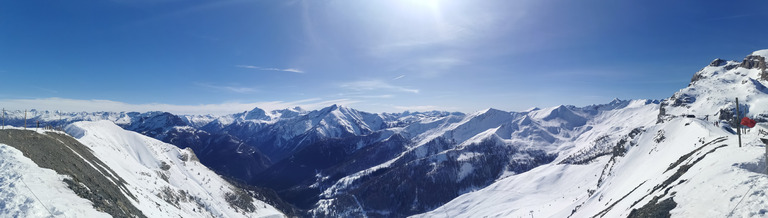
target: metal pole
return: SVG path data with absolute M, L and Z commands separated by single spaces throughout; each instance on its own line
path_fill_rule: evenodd
M 2 120 L 3 118 L 2 125 L 2 129 L 4 129 L 5 123 L 5 111 L 3 107 L 2 111 L 3 115 L 2 113 Z
M 768 139 L 764 138 L 760 138 L 760 139 L 765 145 L 766 150 L 765 157 L 768 162 Z M 768 174 L 768 164 L 766 164 L 766 166 L 765 173 Z
M 741 125 L 740 120 L 741 122 L 741 116 L 739 106 L 738 98 L 736 98 L 736 107 L 737 111 L 736 124 L 738 135 L 739 148 L 740 147 L 742 147 L 741 136 Z
M 27 123 L 26 125 L 26 122 L 27 112 L 25 109 L 24 122 L 24 130 L 26 130 Z

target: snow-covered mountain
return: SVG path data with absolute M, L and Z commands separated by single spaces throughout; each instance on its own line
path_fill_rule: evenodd
M 453 120 L 443 124 L 419 134 L 398 134 L 414 136 L 398 140 L 405 140 L 404 146 L 394 153 L 390 159 L 349 170 L 347 176 L 335 179 L 338 170 L 329 172 L 319 171 L 317 182 L 309 187 L 320 187 L 320 199 L 311 210 L 313 215 L 324 216 L 352 215 L 403 216 L 430 210 L 441 205 L 457 196 L 486 186 L 503 177 L 523 173 L 540 165 L 553 162 L 558 156 L 557 148 L 574 140 L 579 135 L 600 135 L 594 132 L 599 118 L 608 114 L 638 110 L 657 111 L 658 105 L 651 101 L 640 100 L 631 102 L 618 100 L 609 105 L 602 105 L 582 107 L 562 106 L 526 112 L 508 112 L 492 109 L 485 110 Z M 631 131 L 616 127 L 615 131 Z M 371 156 L 350 161 L 375 158 Z
M 744 147 L 738 148 L 734 118 L 737 113 L 735 99 L 739 98 L 740 113 L 762 122 L 768 121 L 768 74 L 765 61 L 768 50 L 760 50 L 739 61 L 715 60 L 694 75 L 689 85 L 665 100 L 615 100 L 606 104 L 579 107 L 566 105 L 515 112 L 488 109 L 469 114 L 433 111 L 373 114 L 338 105 L 311 111 L 295 108 L 267 111 L 258 108 L 240 113 L 216 117 L 180 115 L 161 112 L 139 113 L 60 113 L 31 111 L 31 120 L 40 120 L 44 125 L 59 126 L 82 120 L 106 120 L 124 128 L 194 152 L 201 163 L 220 174 L 249 184 L 274 190 L 281 198 L 304 212 L 303 216 L 330 217 L 400 217 L 412 215 L 430 217 L 474 217 L 478 216 L 515 217 L 618 217 L 623 216 L 644 217 L 671 214 L 686 217 L 711 216 L 764 216 L 767 210 L 761 206 L 763 193 L 749 191 L 763 189 L 768 184 L 762 172 L 765 165 L 764 148 L 757 138 L 768 136 L 755 128 L 743 136 Z M 68 132 L 84 140 L 103 140 L 100 136 L 82 138 L 75 129 L 87 129 L 77 122 Z M 11 111 L 9 124 L 22 125 L 23 112 Z M 104 122 L 98 122 L 100 128 L 117 130 L 118 126 L 105 126 Z M 141 166 L 153 165 L 141 162 Z
M 462 195 L 448 203 L 418 217 L 622 217 L 663 217 L 671 215 L 677 217 L 766 217 L 765 190 L 768 186 L 768 180 L 765 175 L 765 145 L 758 139 L 767 137 L 766 128 L 758 126 L 742 135 L 742 147 L 734 129 L 736 110 L 735 98 L 739 98 L 741 115 L 764 121 L 768 112 L 768 95 L 765 59 L 768 55 L 768 50 L 761 50 L 750 55 L 740 62 L 717 59 L 695 74 L 689 86 L 682 89 L 658 105 L 659 110 L 628 109 L 606 114 L 598 120 L 604 123 L 594 125 L 593 132 L 601 134 L 583 134 L 572 141 L 558 147 L 560 155 L 554 162 L 540 166 L 530 171 L 501 179 L 482 189 Z
M 66 130 L 73 138 L 56 131 L 8 129 L 0 130 L 0 167 L 3 190 L 0 200 L 3 206 L 0 213 L 11 217 L 26 216 L 103 217 L 107 216 L 126 217 L 284 217 L 283 213 L 266 203 L 251 196 L 257 194 L 231 184 L 200 163 L 190 149 L 184 150 L 137 133 L 125 130 L 110 121 L 93 122 L 78 122 L 67 126 Z M 23 184 L 26 189 L 19 188 Z

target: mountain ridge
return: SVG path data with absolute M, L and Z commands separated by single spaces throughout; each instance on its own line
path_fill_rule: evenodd
M 58 121 L 50 112 L 33 112 L 46 125 L 60 125 L 79 120 L 108 120 L 128 129 L 175 145 L 180 148 L 191 148 L 204 164 L 219 173 L 249 184 L 273 189 L 282 198 L 305 212 L 302 216 L 325 217 L 350 216 L 381 216 L 385 217 L 458 215 L 527 216 L 530 208 L 548 216 L 627 216 L 654 212 L 688 215 L 698 214 L 689 210 L 700 203 L 688 197 L 695 195 L 685 181 L 698 181 L 685 172 L 712 173 L 702 170 L 700 163 L 712 163 L 712 156 L 731 155 L 747 159 L 742 163 L 730 158 L 731 166 L 716 168 L 719 173 L 763 185 L 762 180 L 749 180 L 750 172 L 742 172 L 744 166 L 760 162 L 734 148 L 732 135 L 737 124 L 733 119 L 736 114 L 743 114 L 761 122 L 768 121 L 768 96 L 765 60 L 768 50 L 760 50 L 749 55 L 741 62 L 716 59 L 694 74 L 689 85 L 663 100 L 613 100 L 605 104 L 582 106 L 563 105 L 513 112 L 490 108 L 472 113 L 438 112 L 369 113 L 336 104 L 310 112 L 299 108 L 267 111 L 258 108 L 215 118 L 208 116 L 183 116 L 166 113 L 74 113 Z M 528 194 L 506 198 L 493 192 L 494 187 Z M 760 144 L 755 133 L 745 135 L 750 152 Z M 633 173 L 643 171 L 642 162 L 657 161 L 662 165 L 649 164 L 647 173 Z M 754 209 L 756 200 L 753 196 L 747 202 L 749 210 Z M 562 192 L 538 192 L 538 186 Z M 12 123 L 19 123 L 19 112 L 13 112 Z M 480 201 L 481 196 L 493 196 L 494 201 Z M 679 190 L 679 194 L 669 194 L 661 189 Z M 524 204 L 526 200 L 543 203 L 539 205 Z M 564 182 L 560 177 L 575 179 L 573 183 Z M 658 203 L 669 210 L 654 209 Z M 686 147 L 672 147 L 676 144 L 693 145 Z M 740 100 L 737 112 L 735 97 Z M 532 185 L 528 180 L 542 181 Z M 688 208 L 682 212 L 673 208 Z
M 768 187 L 768 181 L 765 176 L 765 145 L 758 139 L 767 136 L 761 133 L 766 127 L 757 126 L 758 130 L 745 130 L 738 142 L 735 129 L 738 124 L 737 113 L 765 122 L 768 111 L 768 94 L 763 84 L 768 82 L 765 77 L 764 57 L 768 56 L 768 50 L 761 50 L 748 55 L 742 62 L 717 59 L 693 75 L 691 84 L 658 103 L 655 108 L 629 106 L 625 109 L 602 114 L 590 131 L 598 134 L 585 134 L 559 147 L 561 155 L 554 161 L 523 173 L 506 177 L 482 189 L 462 195 L 434 210 L 414 217 L 476 216 L 503 217 L 529 216 L 568 217 L 645 217 L 649 216 L 678 217 L 761 217 L 766 215 L 762 192 L 750 192 Z M 735 110 L 737 97 L 740 111 Z

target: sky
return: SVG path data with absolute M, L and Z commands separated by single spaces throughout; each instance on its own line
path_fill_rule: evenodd
M 301 106 L 310 109 L 339 104 L 370 112 L 388 112 L 438 110 L 469 112 L 490 108 L 519 112 L 534 107 L 549 107 L 563 104 L 581 106 L 607 103 L 614 99 L 662 99 L 685 87 L 694 73 L 716 58 L 740 60 L 753 51 L 768 48 L 768 30 L 761 21 L 768 20 L 768 2 L 755 0 L 720 1 L 472 0 L 168 0 L 86 0 L 78 1 L 38 0 L 32 1 L 0 0 L 0 107 L 12 109 L 64 109 L 68 111 L 132 111 L 162 110 L 180 113 L 221 114 L 240 112 L 257 106 L 267 109 Z

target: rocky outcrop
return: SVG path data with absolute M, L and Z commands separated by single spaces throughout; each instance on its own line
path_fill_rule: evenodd
M 766 71 L 766 62 L 765 57 L 757 55 L 749 55 L 743 60 L 739 66 L 740 67 L 748 69 L 756 69 L 761 70 L 759 77 L 760 80 L 768 81 L 768 71 Z
M 714 60 L 709 64 L 709 66 L 716 67 L 724 65 L 726 62 L 726 61 L 719 58 L 718 58 Z
M 766 66 L 765 57 L 754 55 L 749 55 L 743 60 L 739 66 L 740 67 L 748 69 L 756 69 L 765 70 Z

